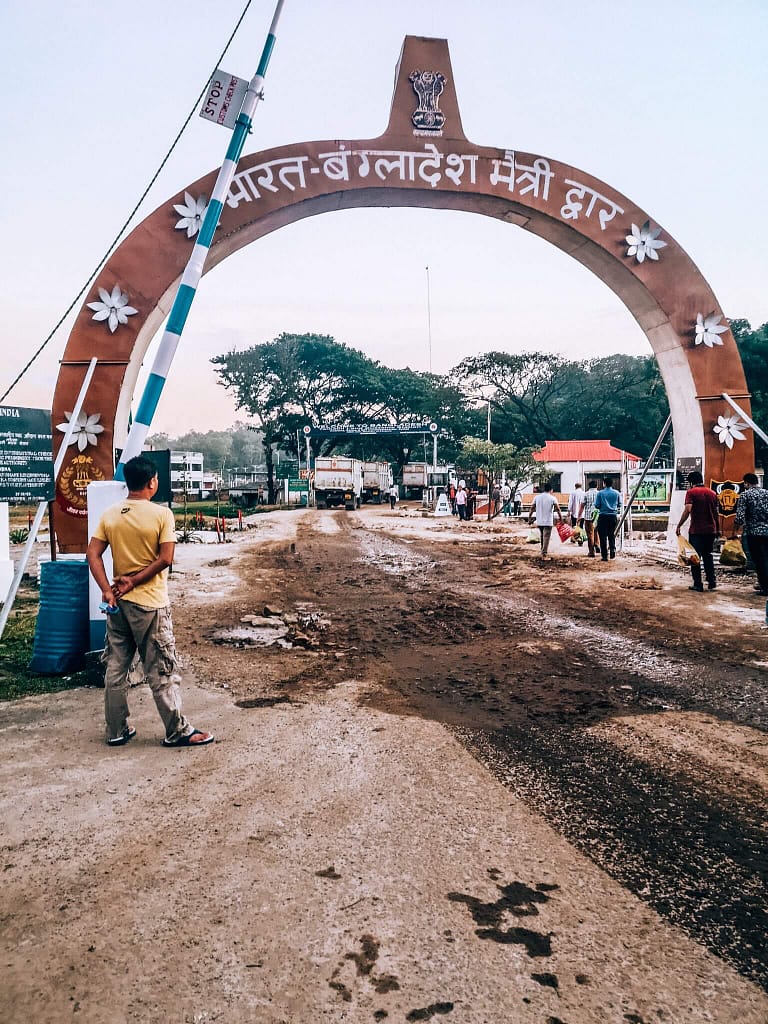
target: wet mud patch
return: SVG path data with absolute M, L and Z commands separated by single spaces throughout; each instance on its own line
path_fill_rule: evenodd
M 556 990 L 559 990 L 559 983 L 557 975 L 545 972 L 543 973 L 532 973 L 530 977 L 540 985 L 546 987 L 550 987 Z
M 407 1022 L 426 1021 L 437 1015 L 446 1015 L 452 1012 L 454 1006 L 454 1002 L 437 1002 L 426 1007 L 413 1009 L 407 1014 L 405 1018 Z
M 523 945 L 530 957 L 551 957 L 551 933 L 542 933 L 529 929 L 515 926 L 502 928 L 506 915 L 517 917 L 539 916 L 538 905 L 545 904 L 551 899 L 546 893 L 559 889 L 557 885 L 542 883 L 533 888 L 521 882 L 514 882 L 496 887 L 502 895 L 496 901 L 485 901 L 467 894 L 451 892 L 446 895 L 451 902 L 466 904 L 475 923 L 480 926 L 475 933 L 480 939 L 488 939 L 501 944 Z
M 526 727 L 486 733 L 456 730 L 463 742 L 508 788 L 607 873 L 667 919 L 760 986 L 768 990 L 768 909 L 765 902 L 765 885 L 768 878 L 768 829 L 760 809 L 731 798 L 726 804 L 718 802 L 718 795 L 678 772 L 671 775 L 601 739 L 572 728 L 529 722 Z M 493 917 L 493 905 L 461 898 L 467 905 Z
M 380 947 L 379 941 L 369 934 L 365 934 L 360 937 L 360 950 L 347 952 L 339 962 L 334 970 L 328 983 L 330 987 L 339 993 L 346 1003 L 352 1000 L 351 984 L 361 979 L 367 981 L 377 994 L 383 994 L 400 989 L 400 983 L 395 975 L 388 973 L 376 974 L 373 970 L 378 960 Z M 351 963 L 355 965 L 355 978 L 348 984 L 343 983 L 340 978 L 346 966 Z
M 315 872 L 316 877 L 334 880 L 338 880 L 343 876 L 335 870 L 335 866 L 332 865 L 327 868 Z
M 234 702 L 235 706 L 242 709 L 256 709 L 269 708 L 283 704 L 291 704 L 295 703 L 290 696 L 283 694 L 249 698 L 242 698 Z

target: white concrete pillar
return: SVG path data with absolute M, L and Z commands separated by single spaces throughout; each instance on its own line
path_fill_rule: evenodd
M 14 577 L 14 566 L 10 556 L 9 523 L 9 504 L 3 501 L 0 505 L 0 603 L 5 603 Z
M 97 481 L 89 484 L 87 488 L 88 523 L 88 536 L 91 537 L 103 512 L 110 506 L 119 502 L 127 496 L 128 490 L 124 482 L 114 481 Z M 89 585 L 90 650 L 101 650 L 104 646 L 106 623 L 105 615 L 98 607 L 102 599 L 101 591 L 92 576 L 89 576 Z M 111 551 L 107 549 L 103 558 L 107 576 L 112 580 L 113 568 Z

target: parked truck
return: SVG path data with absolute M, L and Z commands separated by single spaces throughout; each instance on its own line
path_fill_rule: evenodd
M 382 500 L 388 493 L 393 481 L 391 466 L 388 462 L 362 462 L 362 501 L 380 504 Z
M 440 488 L 455 482 L 456 474 L 453 466 L 439 465 L 433 468 L 431 463 L 420 462 L 404 464 L 402 482 L 405 499 L 420 500 L 424 498 L 429 489 Z
M 343 456 L 317 457 L 314 468 L 314 487 L 316 504 L 318 508 L 342 507 L 352 510 L 359 507 L 362 499 L 362 464 L 359 460 Z

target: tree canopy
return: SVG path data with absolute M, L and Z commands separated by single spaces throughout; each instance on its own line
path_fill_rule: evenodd
M 462 450 L 462 439 L 485 434 L 486 402 L 492 407 L 492 442 L 521 452 L 543 445 L 547 440 L 609 438 L 616 446 L 643 457 L 649 453 L 669 413 L 667 397 L 655 357 L 619 355 L 577 361 L 541 352 L 511 353 L 492 351 L 465 359 L 447 376 L 390 368 L 327 335 L 282 333 L 276 338 L 241 351 L 230 351 L 212 359 L 221 384 L 233 394 L 238 408 L 246 411 L 261 434 L 270 482 L 273 449 L 277 446 L 293 451 L 302 426 L 338 422 L 397 424 L 413 418 L 440 423 L 439 461 L 455 461 Z M 753 398 L 753 415 L 758 423 L 768 424 L 768 324 L 753 332 L 747 320 L 731 321 Z M 352 456 L 403 463 L 408 449 L 413 459 L 421 441 L 410 436 L 362 436 L 325 440 L 317 455 L 340 449 Z M 201 435 L 188 435 L 202 451 Z M 757 446 L 764 460 L 768 459 L 768 446 Z

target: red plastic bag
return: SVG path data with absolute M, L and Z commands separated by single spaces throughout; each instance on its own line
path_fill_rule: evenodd
M 560 539 L 563 543 L 567 542 L 574 533 L 573 527 L 564 522 L 557 523 L 556 529 Z

